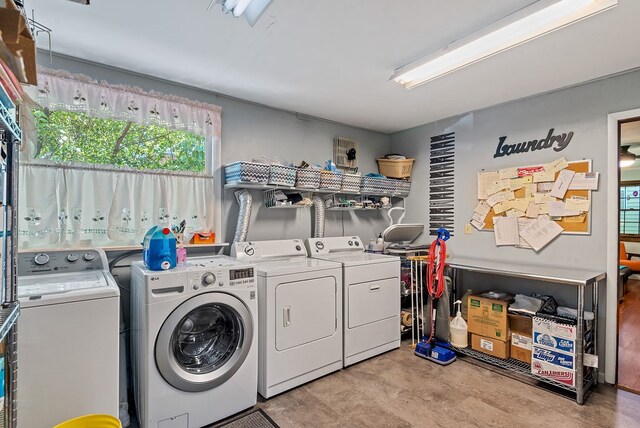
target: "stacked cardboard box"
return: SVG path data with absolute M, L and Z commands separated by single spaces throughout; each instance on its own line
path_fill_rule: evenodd
M 533 333 L 532 362 L 531 369 L 532 373 L 570 386 L 575 388 L 576 356 L 578 351 L 577 340 L 577 329 L 575 323 L 566 323 L 537 316 L 533 320 Z M 593 349 L 592 341 L 587 338 L 592 337 L 592 322 L 585 322 L 585 337 L 584 348 L 586 353 Z
M 532 318 L 533 317 L 513 314 L 509 314 L 509 323 L 511 334 L 511 345 L 510 350 L 511 358 L 530 364 L 532 360 L 532 339 L 533 335 L 532 328 Z
M 468 298 L 468 330 L 471 334 L 471 339 L 472 349 L 503 359 L 509 358 L 510 353 L 509 338 L 509 326 L 507 310 L 508 306 L 508 301 L 484 297 L 482 296 L 470 295 Z

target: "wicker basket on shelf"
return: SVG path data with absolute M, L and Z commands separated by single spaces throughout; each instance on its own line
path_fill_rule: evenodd
M 411 158 L 394 160 L 394 159 L 379 158 L 377 159 L 379 171 L 380 174 L 390 178 L 396 178 L 401 179 L 406 178 L 410 178 L 412 173 L 412 166 L 415 159 Z

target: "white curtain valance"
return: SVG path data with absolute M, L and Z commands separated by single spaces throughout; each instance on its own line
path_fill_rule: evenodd
M 221 138 L 221 106 L 198 102 L 175 96 L 171 96 L 153 91 L 147 92 L 140 88 L 123 85 L 115 85 L 97 81 L 87 76 L 75 74 L 62 70 L 52 70 L 42 67 L 38 67 L 38 92 L 34 99 L 40 106 L 54 110 L 63 110 L 87 113 L 94 117 L 127 120 L 140 124 L 155 124 L 212 138 Z

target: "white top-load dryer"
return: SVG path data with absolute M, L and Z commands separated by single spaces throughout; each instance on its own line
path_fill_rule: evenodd
M 247 242 L 234 243 L 233 254 L 240 260 L 247 263 L 256 263 L 258 274 L 259 340 L 258 391 L 265 399 L 342 368 L 342 270 L 340 264 L 321 260 L 308 259 L 303 240 L 290 240 Z
M 400 346 L 400 259 L 394 256 L 366 253 L 361 239 L 355 236 L 346 237 L 313 238 L 307 239 L 306 246 L 311 257 L 341 263 L 343 268 L 344 316 L 344 352 L 343 361 L 345 367 Z
M 140 428 L 197 428 L 211 424 L 254 405 L 257 398 L 257 301 L 255 267 L 225 256 L 215 256 L 204 258 L 190 258 L 186 266 L 163 271 L 149 271 L 142 262 L 132 262 L 131 338 L 133 382 Z

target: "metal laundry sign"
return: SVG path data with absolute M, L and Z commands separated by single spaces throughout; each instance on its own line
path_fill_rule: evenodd
M 573 131 L 566 133 L 562 133 L 554 134 L 554 128 L 550 128 L 545 138 L 531 140 L 512 144 L 507 143 L 507 136 L 500 137 L 497 145 L 495 154 L 492 156 L 495 158 L 539 150 L 553 148 L 554 151 L 559 152 L 565 149 L 569 144 L 573 136 Z

